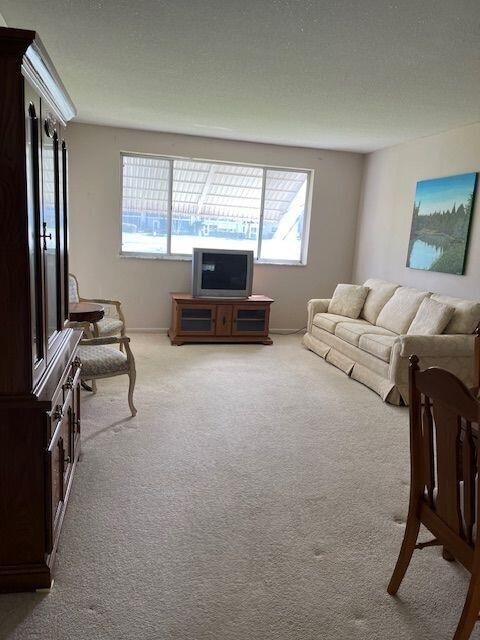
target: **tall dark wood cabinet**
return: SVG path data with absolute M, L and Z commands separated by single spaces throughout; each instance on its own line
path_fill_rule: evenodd
M 66 124 L 75 114 L 75 109 L 37 34 L 31 31 L 0 28 L 0 296 L 1 312 L 0 335 L 0 592 L 32 590 L 50 587 L 56 550 L 80 448 L 80 403 L 79 380 L 81 363 L 76 355 L 80 333 L 67 327 L 68 306 L 67 148 L 64 138 Z

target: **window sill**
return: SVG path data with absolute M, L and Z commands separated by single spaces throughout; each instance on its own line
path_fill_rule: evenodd
M 126 252 L 121 252 L 117 255 L 122 259 L 158 260 L 172 261 L 189 262 L 193 261 L 191 255 L 175 255 L 157 254 Z M 306 262 L 291 261 L 285 260 L 259 260 L 255 259 L 254 264 L 262 265 L 283 266 L 303 267 L 308 266 Z

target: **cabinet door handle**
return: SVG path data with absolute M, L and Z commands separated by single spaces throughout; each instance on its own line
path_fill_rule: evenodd
M 56 420 L 61 420 L 64 416 L 63 410 L 61 405 L 57 405 L 52 415 L 53 419 Z
M 226 324 L 226 316 L 224 315 L 222 319 L 222 322 L 225 327 Z
M 40 234 L 40 238 L 44 239 L 43 240 L 43 250 L 47 251 L 47 244 L 46 240 L 48 239 L 52 240 L 52 233 L 48 234 L 46 233 L 47 229 L 47 224 L 48 223 L 44 222 L 42 223 L 43 229 L 43 233 Z

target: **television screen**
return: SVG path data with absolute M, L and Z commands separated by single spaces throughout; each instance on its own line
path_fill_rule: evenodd
M 201 289 L 219 290 L 223 289 L 232 291 L 236 290 L 243 291 L 247 288 L 247 254 L 203 253 L 201 284 Z
M 194 248 L 192 258 L 192 292 L 194 297 L 220 297 L 245 298 L 250 296 L 252 292 L 253 268 L 254 254 L 253 250 L 227 250 Z

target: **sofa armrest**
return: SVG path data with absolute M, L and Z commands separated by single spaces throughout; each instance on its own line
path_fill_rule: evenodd
M 454 335 L 443 334 L 430 336 L 420 335 L 403 335 L 393 344 L 389 373 L 389 380 L 395 384 L 404 401 L 408 404 L 409 388 L 409 357 L 414 354 L 419 358 L 421 371 L 430 367 L 439 367 L 449 371 L 461 379 L 467 387 L 472 387 L 475 381 L 474 350 L 475 336 L 462 334 Z
M 313 320 L 314 315 L 318 313 L 324 313 L 328 311 L 328 307 L 331 299 L 310 299 L 307 305 L 308 316 L 307 325 L 307 331 L 311 332 Z
M 451 335 L 444 334 L 440 335 L 405 335 L 400 337 L 399 345 L 401 357 L 410 357 L 413 353 L 419 357 L 462 357 L 469 356 L 473 358 L 474 353 L 475 335 Z

